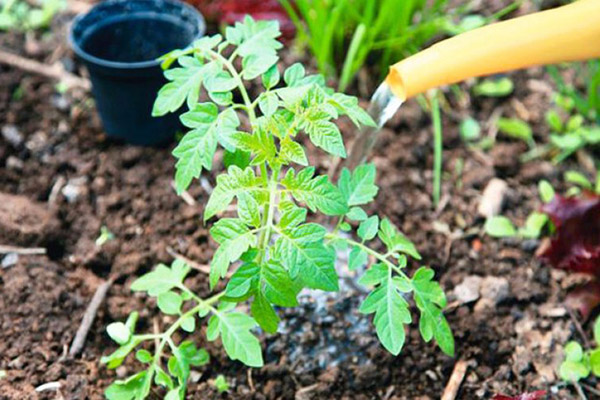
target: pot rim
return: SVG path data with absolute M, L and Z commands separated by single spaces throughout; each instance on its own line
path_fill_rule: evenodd
M 75 29 L 82 21 L 86 17 L 92 13 L 116 3 L 122 3 L 137 2 L 142 3 L 155 1 L 153 0 L 110 0 L 97 3 L 87 12 L 79 15 L 74 18 L 69 28 L 68 35 L 68 41 L 75 54 L 86 62 L 97 66 L 123 70 L 130 70 L 156 67 L 162 63 L 158 59 L 134 62 L 113 61 L 97 57 L 89 53 L 83 49 L 75 38 Z M 196 9 L 188 4 L 178 0 L 161 0 L 162 2 L 186 9 L 194 16 L 197 23 L 198 30 L 197 34 L 188 45 L 189 46 L 196 40 L 204 36 L 206 29 L 206 23 L 203 15 Z M 117 16 L 126 14 L 114 14 Z

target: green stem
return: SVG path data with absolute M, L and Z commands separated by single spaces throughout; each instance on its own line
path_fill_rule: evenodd
M 169 328 L 168 330 L 157 336 L 162 338 L 158 346 L 155 351 L 154 359 L 154 363 L 158 364 L 161 358 L 165 346 L 168 342 L 173 334 L 180 328 L 184 320 L 194 315 L 204 308 L 208 308 L 214 313 L 219 313 L 212 305 L 220 299 L 226 293 L 222 292 L 217 294 L 205 300 L 201 299 L 186 287 L 182 285 L 179 288 L 192 295 L 192 296 L 199 304 L 180 316 Z M 154 339 L 157 335 L 152 335 Z
M 433 193 L 433 199 L 434 207 L 437 207 L 440 201 L 441 189 L 442 161 L 443 156 L 442 153 L 443 141 L 441 120 L 439 103 L 436 92 L 431 98 L 431 109 L 434 132 L 434 148 Z
M 236 81 L 238 89 L 240 92 L 244 101 L 251 125 L 254 125 L 256 119 L 256 115 L 254 109 L 253 102 L 251 101 L 242 79 L 232 63 L 234 56 L 230 59 L 225 58 L 219 53 L 210 49 L 209 53 L 211 56 L 217 59 L 222 62 L 225 67 Z
M 400 268 L 390 261 L 388 260 L 389 254 L 382 254 L 372 249 L 360 242 L 331 233 L 328 233 L 325 237 L 331 240 L 335 239 L 338 240 L 342 240 L 349 244 L 349 245 L 357 247 L 376 258 L 378 260 L 382 262 L 395 271 L 405 279 L 410 280 L 410 279 Z
M 266 248 L 270 239 L 271 231 L 273 225 L 273 221 L 276 203 L 276 198 L 279 175 L 281 169 L 278 165 L 273 171 L 269 187 L 270 194 L 269 201 L 267 216 L 266 225 L 266 229 L 262 245 L 263 248 Z

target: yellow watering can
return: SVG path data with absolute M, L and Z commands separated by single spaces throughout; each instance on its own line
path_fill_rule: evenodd
M 554 9 L 524 16 L 479 28 L 442 41 L 392 66 L 385 81 L 387 87 L 397 98 L 396 102 L 400 102 L 435 87 L 458 82 L 468 78 L 504 72 L 531 66 L 582 60 L 600 57 L 600 0 L 580 0 L 574 3 Z M 351 166 L 361 161 L 372 147 L 376 131 L 363 133 L 356 141 L 348 161 Z

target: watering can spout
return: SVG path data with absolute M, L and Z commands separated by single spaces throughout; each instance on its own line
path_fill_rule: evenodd
M 395 95 L 403 100 L 436 87 L 461 81 L 468 78 L 504 72 L 531 66 L 589 59 L 600 57 L 600 0 L 580 0 L 574 3 L 554 9 L 528 15 L 482 27 L 445 40 L 392 66 L 386 79 L 387 84 Z

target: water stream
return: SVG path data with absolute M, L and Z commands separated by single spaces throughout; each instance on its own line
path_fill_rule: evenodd
M 349 156 L 346 162 L 348 167 L 352 169 L 366 160 L 376 141 L 377 136 L 383 126 L 397 111 L 403 102 L 399 97 L 395 96 L 386 82 L 383 82 L 377 89 L 372 97 L 367 111 L 376 123 L 377 127 L 363 127 L 359 132 L 350 152 Z

